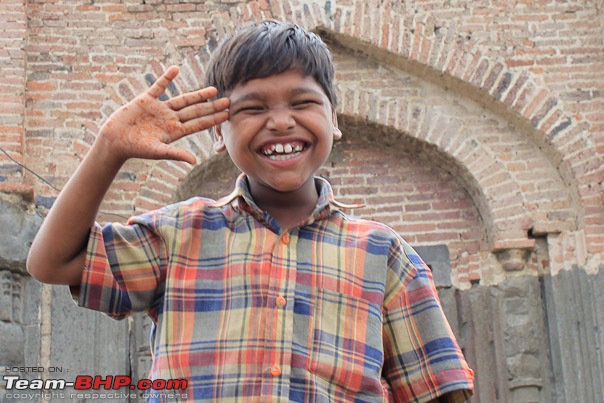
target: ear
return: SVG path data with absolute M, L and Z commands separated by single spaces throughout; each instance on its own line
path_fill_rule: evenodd
M 343 135 L 339 128 L 338 127 L 337 113 L 334 111 L 332 113 L 332 121 L 334 128 L 333 136 L 336 141 L 341 139 Z
M 217 152 L 223 152 L 226 150 L 226 146 L 223 138 L 221 125 L 217 125 L 212 128 L 212 133 L 214 142 L 213 145 L 213 149 Z

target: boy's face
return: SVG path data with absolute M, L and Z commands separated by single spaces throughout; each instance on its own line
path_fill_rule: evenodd
M 337 118 L 325 93 L 316 80 L 295 70 L 289 70 L 283 73 L 264 78 L 254 79 L 236 86 L 230 94 L 230 118 L 214 131 L 216 151 L 227 151 L 234 163 L 248 176 L 252 189 L 257 185 L 269 190 L 281 192 L 293 192 L 309 184 L 316 171 L 322 166 L 329 156 L 334 141 L 342 137 L 337 127 Z

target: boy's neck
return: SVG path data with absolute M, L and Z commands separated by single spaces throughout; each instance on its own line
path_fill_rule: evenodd
M 258 207 L 272 216 L 279 224 L 283 231 L 295 226 L 306 220 L 311 215 L 315 208 L 318 200 L 318 192 L 313 178 L 311 177 L 302 187 L 291 192 L 282 192 L 252 181 L 249 182 L 251 196 Z

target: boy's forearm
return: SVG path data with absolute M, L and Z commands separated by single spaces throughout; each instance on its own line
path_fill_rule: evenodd
M 207 101 L 218 94 L 216 88 L 206 88 L 174 97 L 164 102 L 159 99 L 179 72 L 177 66 L 172 66 L 146 91 L 113 113 L 103 125 L 92 148 L 56 200 L 33 242 L 27 262 L 28 271 L 41 282 L 76 285 L 80 283 L 89 231 L 94 221 L 103 198 L 120 168 L 127 159 L 134 158 L 180 160 L 195 164 L 195 156 L 188 150 L 172 146 L 171 143 L 185 136 L 195 133 L 226 121 L 229 116 L 229 100 L 225 98 Z
M 96 142 L 93 146 L 69 181 L 61 192 L 50 210 L 32 244 L 27 262 L 27 269 L 34 278 L 45 283 L 79 285 L 84 264 L 87 243 L 90 229 L 93 224 L 104 196 L 124 161 L 117 160 L 101 142 Z

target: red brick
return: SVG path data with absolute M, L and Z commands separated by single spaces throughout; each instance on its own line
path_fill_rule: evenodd
M 326 169 L 343 201 L 372 203 L 370 207 L 354 211 L 390 221 L 414 241 L 449 244 L 456 256 L 465 251 L 471 254 L 453 265 L 460 281 L 478 280 L 481 273 L 489 274 L 489 249 L 485 236 L 504 241 L 530 227 L 523 214 L 540 220 L 539 228 L 566 228 L 571 208 L 584 219 L 588 253 L 604 252 L 598 215 L 602 215 L 601 176 L 604 126 L 602 28 L 594 5 L 588 2 L 578 10 L 576 4 L 518 1 L 516 9 L 499 0 L 488 7 L 457 8 L 441 2 L 423 1 L 413 3 L 341 1 L 328 17 L 320 3 L 310 5 L 304 14 L 302 5 L 294 2 L 224 2 L 219 10 L 200 2 L 150 1 L 146 4 L 43 2 L 28 2 L 26 12 L 23 1 L 4 1 L 1 6 L 0 29 L 6 33 L 0 53 L 4 73 L 0 80 L 0 116 L 1 146 L 14 151 L 39 172 L 53 174 L 57 183 L 64 183 L 79 159 L 87 152 L 102 121 L 116 108 L 148 87 L 143 76 L 151 71 L 158 75 L 170 62 L 182 63 L 188 75 L 178 82 L 178 86 L 201 84 L 208 55 L 206 40 L 215 33 L 221 35 L 244 21 L 286 15 L 312 27 L 319 25 L 347 36 L 353 47 L 373 43 L 389 53 L 385 60 L 365 60 L 364 54 L 349 50 L 337 55 L 338 80 L 348 84 L 339 89 L 342 115 L 389 125 L 402 133 L 400 138 L 389 138 L 385 148 L 360 143 L 341 161 Z M 115 184 L 106 208 L 127 212 L 157 207 L 164 203 L 191 169 L 186 164 L 129 162 L 127 171 L 140 173 L 134 182 L 121 178 Z M 23 182 L 22 173 L 3 172 L 10 184 Z M 207 155 L 206 142 L 186 145 L 201 155 Z M 462 105 L 448 105 L 433 97 L 447 85 L 446 101 Z M 56 195 L 55 191 L 42 184 L 36 184 L 36 194 Z M 438 150 L 411 147 L 410 137 Z M 111 34 L 90 35 L 90 29 L 100 28 Z M 395 63 L 387 69 L 375 69 L 379 63 Z M 501 165 L 500 169 L 488 163 L 494 156 Z M 555 195 L 556 186 L 563 186 L 562 196 Z M 444 181 L 438 173 L 445 173 L 451 182 Z M 381 143 L 376 134 L 371 145 Z M 364 127 L 362 121 L 359 130 L 380 130 Z M 449 116 L 455 110 L 464 112 Z

